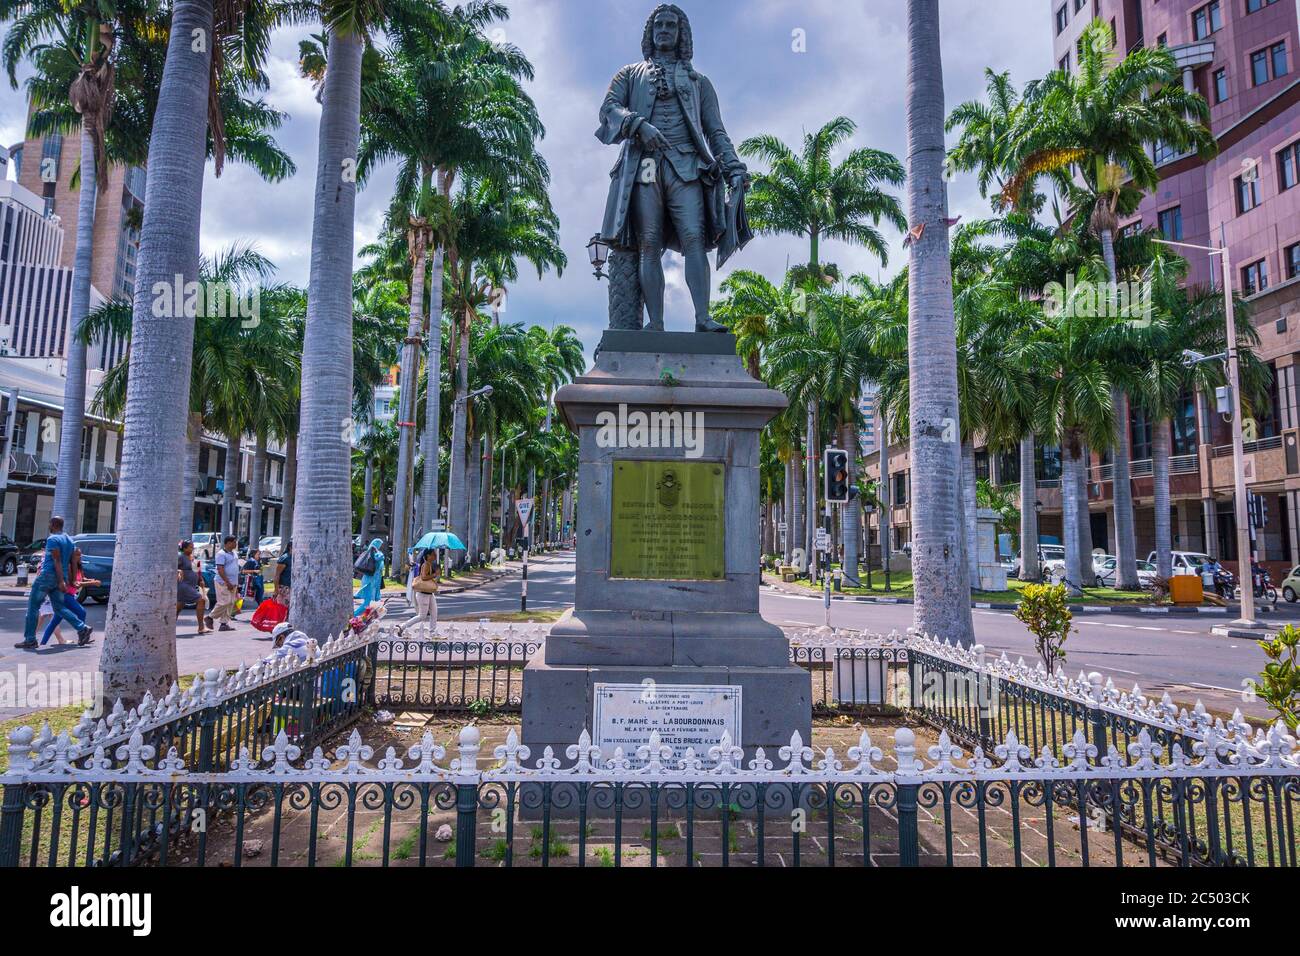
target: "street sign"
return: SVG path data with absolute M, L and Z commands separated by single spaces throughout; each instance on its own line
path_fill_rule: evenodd
M 431 532 L 446 532 L 446 519 L 433 519 L 431 522 Z
M 533 499 L 529 498 L 519 498 L 516 503 L 516 508 L 520 521 L 524 528 L 528 528 L 533 506 Z
M 816 530 L 814 545 L 815 550 L 825 552 L 830 550 L 830 535 L 823 527 Z

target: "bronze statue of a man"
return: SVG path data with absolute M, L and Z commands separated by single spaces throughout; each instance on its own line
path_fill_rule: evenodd
M 664 283 L 662 256 L 666 247 L 684 256 L 687 285 L 693 302 L 696 331 L 727 331 L 709 318 L 710 272 L 707 252 L 718 248 L 718 266 L 751 238 L 742 203 L 748 175 L 723 125 L 716 94 L 710 81 L 692 67 L 693 44 L 689 21 L 678 5 L 658 5 L 647 20 L 642 41 L 643 61 L 625 66 L 615 74 L 602 105 L 597 139 L 606 144 L 623 144 L 619 160 L 613 170 L 601 236 L 614 247 L 639 253 L 639 278 L 651 329 L 663 331 Z M 730 202 L 725 191 L 731 185 Z

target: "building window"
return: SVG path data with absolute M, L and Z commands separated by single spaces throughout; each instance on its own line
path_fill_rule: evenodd
M 1053 445 L 1036 445 L 1035 451 L 1036 457 L 1036 481 L 1052 481 L 1061 479 L 1061 456 L 1060 447 Z
M 1144 410 L 1140 408 L 1133 408 L 1130 429 L 1130 458 L 1135 461 L 1151 459 L 1152 455 L 1152 423 Z
M 1018 483 L 1021 477 L 1020 466 L 1019 447 L 998 452 L 998 472 L 1000 483 L 1004 485 Z
M 1278 155 L 1279 183 L 1279 191 L 1283 191 L 1294 187 L 1300 183 L 1300 140 L 1280 150 Z
M 1168 44 L 1167 33 L 1161 33 L 1157 38 L 1157 47 L 1161 49 L 1167 48 Z
M 1214 71 L 1213 78 L 1215 102 L 1220 103 L 1224 102 L 1228 97 L 1228 88 L 1225 68 Z
M 1284 41 L 1272 45 L 1269 49 L 1273 77 L 1277 78 L 1285 75 L 1289 72 L 1288 67 L 1286 45 Z
M 1181 206 L 1174 207 L 1158 212 L 1158 223 L 1159 229 L 1164 238 L 1171 241 L 1181 241 L 1183 237 Z
M 1058 64 L 1058 69 L 1062 72 L 1068 73 L 1070 69 L 1070 54 L 1067 52 L 1061 59 Z
M 1056 26 L 1056 32 L 1058 35 L 1064 31 L 1068 22 L 1068 12 L 1067 5 L 1063 4 L 1056 12 L 1055 18 Z
M 1247 14 L 1253 13 L 1257 12 L 1267 6 L 1274 4 L 1278 0 L 1246 0 L 1246 10 Z
M 1266 260 L 1262 259 L 1243 267 L 1242 272 L 1242 282 L 1243 294 L 1250 295 L 1263 291 L 1268 288 L 1268 280 Z
M 974 467 L 977 480 L 983 480 L 988 481 L 990 478 L 990 459 L 988 450 L 980 450 L 975 453 L 974 458 Z
M 1239 176 L 1234 179 L 1234 189 L 1238 215 L 1244 214 L 1259 205 L 1260 201 L 1259 190 L 1258 171 L 1251 171 L 1251 178 L 1247 179 L 1245 175 Z
M 1194 397 L 1188 393 L 1181 395 L 1178 409 L 1171 418 L 1172 432 L 1171 453 L 1176 456 L 1194 454 L 1197 449 L 1196 408 Z
M 1157 141 L 1154 145 L 1153 154 L 1153 158 L 1156 165 L 1162 165 L 1172 161 L 1180 155 L 1176 149 L 1161 141 Z
M 1222 18 L 1219 0 L 1211 0 L 1213 1 L 1195 10 L 1192 15 L 1193 35 L 1196 40 L 1202 40 L 1222 28 Z
M 906 504 L 908 500 L 907 491 L 908 485 L 906 472 L 892 474 L 891 504 L 896 505 L 902 505 Z
M 1082 10 L 1087 0 L 1074 0 L 1074 12 L 1077 13 Z
M 1300 276 L 1300 242 L 1287 247 L 1284 251 L 1284 257 L 1286 273 L 1288 279 L 1294 279 Z

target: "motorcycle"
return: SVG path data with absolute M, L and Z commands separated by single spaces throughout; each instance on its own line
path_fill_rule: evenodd
M 1254 570 L 1252 575 L 1253 583 L 1252 589 L 1254 597 L 1266 599 L 1276 609 L 1278 594 L 1271 581 L 1271 577 L 1266 568 L 1259 568 Z

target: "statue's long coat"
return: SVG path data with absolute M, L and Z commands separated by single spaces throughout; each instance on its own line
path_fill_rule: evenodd
M 622 143 L 619 159 L 613 169 L 601 237 L 618 248 L 633 249 L 637 246 L 629 215 L 631 196 L 645 152 L 636 134 L 641 124 L 650 118 L 656 93 L 649 60 L 622 67 L 612 80 L 600 110 L 600 126 L 595 135 L 605 145 Z M 700 174 L 705 191 L 705 247 L 711 250 L 719 245 L 727 224 L 725 184 L 735 173 L 746 171 L 722 123 L 717 97 L 710 80 L 678 61 L 675 86 L 692 137 L 707 170 Z M 680 244 L 670 220 L 665 222 L 665 240 L 667 247 L 680 252 Z

